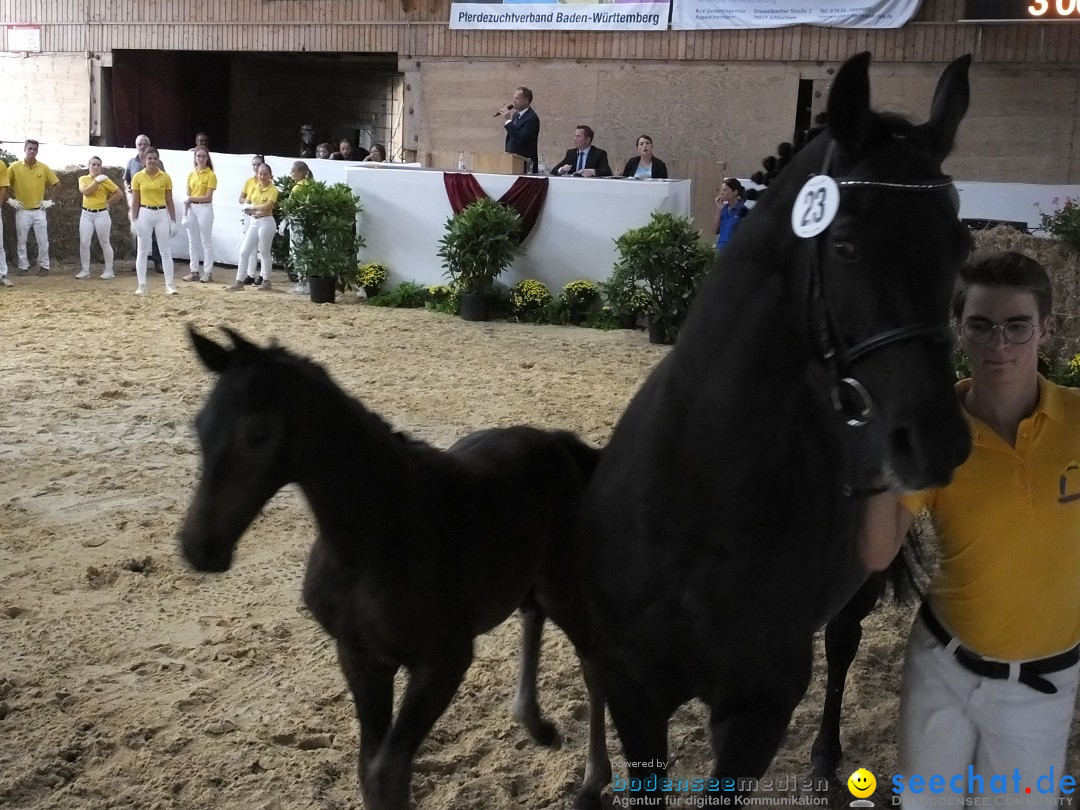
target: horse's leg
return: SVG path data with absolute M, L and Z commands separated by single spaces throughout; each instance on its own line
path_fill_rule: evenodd
M 413 761 L 417 751 L 435 723 L 451 702 L 472 660 L 471 640 L 438 661 L 426 662 L 410 669 L 410 677 L 397 715 L 379 750 L 370 765 L 365 803 L 366 810 L 408 810 Z
M 366 782 L 372 761 L 383 742 L 391 725 L 393 706 L 393 682 L 397 667 L 375 664 L 365 657 L 339 643 L 337 647 L 339 662 L 353 696 L 360 732 L 360 746 L 358 772 L 361 789 L 366 798 L 367 790 Z M 365 806 L 372 807 L 376 806 L 369 803 L 365 797 Z
M 623 747 L 628 777 L 641 780 L 642 785 L 650 784 L 649 779 L 655 773 L 657 787 L 666 777 L 668 758 L 668 725 L 670 713 L 650 703 L 647 693 L 629 688 L 625 683 L 616 685 L 617 674 L 606 681 L 606 693 L 607 705 Z M 620 787 L 619 780 L 612 786 L 616 799 L 637 802 L 629 806 L 663 807 L 664 797 L 659 789 L 630 792 L 624 781 Z
M 602 807 L 601 794 L 603 789 L 611 780 L 612 775 L 606 740 L 606 700 L 599 676 L 591 659 L 582 655 L 579 650 L 578 655 L 588 692 L 590 709 L 589 714 L 589 740 L 588 757 L 582 785 L 575 797 L 573 805 L 574 810 L 595 810 Z
M 560 741 L 556 727 L 541 715 L 537 694 L 537 679 L 545 614 L 531 592 L 519 608 L 522 622 L 522 649 L 518 685 L 512 708 L 512 718 L 523 724 L 531 737 L 540 745 L 558 748 Z
M 840 738 L 841 713 L 847 674 L 860 645 L 862 634 L 861 622 L 874 608 L 882 591 L 882 573 L 871 577 L 828 623 L 825 630 L 825 649 L 827 668 L 827 680 L 826 693 L 819 731 L 814 741 L 811 752 L 812 775 L 814 779 L 827 779 L 830 786 L 837 784 L 837 772 L 843 753 Z

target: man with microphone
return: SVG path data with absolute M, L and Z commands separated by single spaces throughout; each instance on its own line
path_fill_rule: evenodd
M 504 127 L 506 133 L 505 152 L 520 155 L 530 161 L 528 171 L 534 174 L 538 169 L 538 140 L 540 128 L 540 118 L 531 107 L 533 96 L 532 91 L 525 87 L 518 87 L 515 91 L 512 103 L 496 113 L 494 117 L 505 116 Z

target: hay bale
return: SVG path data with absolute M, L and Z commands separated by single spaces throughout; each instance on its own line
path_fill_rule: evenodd
M 82 196 L 78 189 L 78 178 L 86 173 L 86 169 L 79 167 L 67 167 L 60 170 L 54 170 L 60 182 L 60 191 L 56 205 L 47 213 L 51 261 L 77 266 L 79 261 L 79 222 L 82 211 Z M 130 233 L 126 204 L 114 204 L 110 209 L 113 225 L 111 240 L 116 259 L 132 259 L 135 253 L 134 239 Z M 13 273 L 16 263 L 15 211 L 5 204 L 2 213 L 4 232 L 4 245 L 9 266 Z M 123 188 L 123 168 L 107 167 L 102 169 L 119 187 Z M 96 239 L 92 240 L 91 261 L 98 266 L 104 261 Z M 37 249 L 33 235 L 28 238 L 28 255 L 31 266 L 36 265 Z
M 1063 364 L 1080 352 L 1080 254 L 1069 250 L 1058 240 L 1035 237 L 1004 226 L 999 226 L 992 229 L 975 232 L 975 239 L 978 251 L 992 251 L 1015 250 L 1034 258 L 1046 267 L 1053 283 L 1054 305 L 1056 324 L 1054 332 L 1044 349 L 1044 353 L 1056 369 L 1062 368 Z

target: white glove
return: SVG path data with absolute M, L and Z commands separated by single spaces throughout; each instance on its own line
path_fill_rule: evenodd
M 109 178 L 104 174 L 100 174 L 94 178 L 97 183 L 104 183 Z
M 169 231 L 170 238 L 175 237 L 179 231 L 179 226 L 175 220 L 170 220 Z
M 283 219 L 278 225 L 277 229 L 277 233 L 283 237 L 287 228 L 287 222 Z
M 130 219 L 130 230 L 133 237 L 138 238 L 138 226 L 137 219 Z
M 182 202 L 185 206 L 190 204 L 191 202 L 191 197 L 189 196 L 185 196 Z
M 182 216 L 181 222 L 181 226 L 186 228 L 188 225 L 188 217 L 186 214 Z
M 55 203 L 54 201 L 46 199 L 41 202 L 40 208 L 46 210 L 52 207 Z
M 7 204 L 11 207 L 16 210 L 23 210 L 24 208 L 23 204 L 20 201 L 13 197 L 12 197 L 7 200 Z

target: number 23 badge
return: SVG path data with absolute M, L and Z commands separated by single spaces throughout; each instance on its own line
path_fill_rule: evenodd
M 792 209 L 791 219 L 792 229 L 796 236 L 803 238 L 811 238 L 823 232 L 833 222 L 839 207 L 839 188 L 833 178 L 827 175 L 816 175 L 808 180 L 799 192 Z

